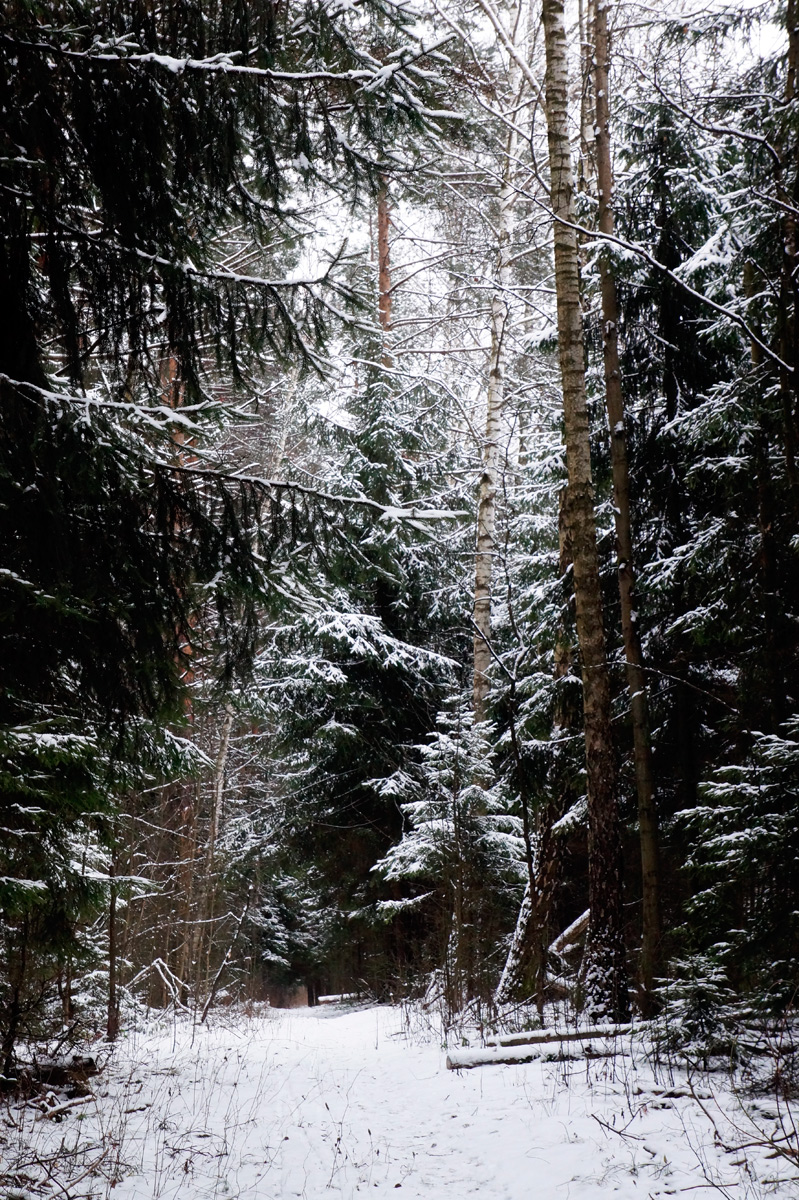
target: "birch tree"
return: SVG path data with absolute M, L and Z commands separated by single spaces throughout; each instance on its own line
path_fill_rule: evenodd
M 582 663 L 589 830 L 589 888 L 590 920 L 587 949 L 586 988 L 589 1012 L 619 1019 L 628 1009 L 621 906 L 621 854 L 616 777 L 611 728 L 611 697 L 603 619 L 586 395 L 585 360 L 579 272 L 579 254 L 575 221 L 575 179 L 569 139 L 567 43 L 562 0 L 544 0 L 543 12 L 546 58 L 545 93 L 549 151 L 551 206 L 553 215 L 558 341 L 562 383 L 568 483 L 565 511 L 572 551 L 577 631 Z
M 512 115 L 506 132 L 502 158 L 496 229 L 495 267 L 490 312 L 490 343 L 486 397 L 486 420 L 482 454 L 482 470 L 478 492 L 474 598 L 474 657 L 473 702 L 476 723 L 484 721 L 487 715 L 487 702 L 490 686 L 488 672 L 491 660 L 491 598 L 495 556 L 497 488 L 501 457 L 501 440 L 507 352 L 506 330 L 510 315 L 511 249 L 515 204 L 517 197 L 514 181 L 518 144 L 517 114 L 526 85 L 515 57 L 510 59 L 510 111 Z M 526 31 L 525 5 L 519 2 L 511 12 L 511 30 L 514 47 Z

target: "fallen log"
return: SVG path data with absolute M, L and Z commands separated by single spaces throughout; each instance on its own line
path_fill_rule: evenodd
M 613 1025 L 597 1026 L 582 1030 L 559 1031 L 553 1030 L 529 1031 L 497 1036 L 484 1039 L 487 1047 L 498 1046 L 507 1047 L 511 1046 L 547 1044 L 556 1042 L 585 1041 L 600 1038 L 611 1038 L 631 1033 L 632 1027 L 629 1023 L 622 1025 Z
M 544 1058 L 549 1062 L 589 1060 L 615 1056 L 619 1053 L 616 1048 L 608 1048 L 604 1042 L 598 1046 L 593 1042 L 586 1039 L 581 1048 L 582 1054 L 569 1055 L 567 1051 L 561 1050 L 558 1054 L 546 1050 L 543 1045 L 531 1046 L 527 1045 L 509 1046 L 494 1045 L 481 1048 L 452 1049 L 447 1053 L 446 1068 L 450 1070 L 470 1069 L 488 1065 L 505 1065 L 530 1063 Z
M 561 955 L 568 950 L 576 940 L 584 934 L 588 927 L 590 919 L 590 908 L 572 922 L 549 946 L 550 953 Z
M 517 1063 L 527 1063 L 535 1061 L 541 1057 L 541 1052 L 530 1048 L 504 1048 L 496 1046 L 481 1048 L 475 1048 L 453 1049 L 448 1052 L 446 1060 L 446 1069 L 451 1070 L 470 1069 L 478 1066 Z

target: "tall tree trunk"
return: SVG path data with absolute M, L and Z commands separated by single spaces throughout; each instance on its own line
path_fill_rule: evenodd
M 197 784 L 190 784 L 184 787 L 179 815 L 180 824 L 177 835 L 178 849 L 178 860 L 177 881 L 179 894 L 176 898 L 175 911 L 178 943 L 174 970 L 184 989 L 180 998 L 183 1003 L 187 1002 L 189 989 L 189 974 L 195 964 L 196 936 L 195 911 L 197 851 L 196 823 L 198 806 Z
M 590 28 L 592 21 L 592 0 L 578 0 L 578 26 L 580 42 L 580 68 L 581 90 L 580 117 L 580 151 L 578 167 L 578 188 L 580 192 L 591 194 L 596 165 L 593 152 L 595 115 L 595 102 L 591 69 L 592 55 L 592 39 Z
M 500 436 L 505 393 L 506 331 L 509 313 L 507 296 L 510 279 L 510 257 L 515 201 L 514 174 L 518 140 L 516 114 L 525 84 L 518 61 L 512 55 L 509 67 L 513 105 L 513 123 L 508 131 L 504 151 L 497 226 L 494 284 L 491 300 L 490 333 L 485 436 L 482 453 L 482 469 L 478 492 L 473 621 L 473 707 L 475 724 L 486 721 L 488 713 L 492 585 L 495 547 L 496 499 L 500 461 Z M 531 934 L 537 915 L 537 894 L 529 803 L 524 793 L 521 797 L 528 879 L 515 930 L 500 980 L 494 993 L 494 1004 L 506 1003 L 519 981 L 530 948 Z M 528 31 L 523 15 L 523 5 L 519 2 L 512 13 L 511 38 L 515 46 L 519 37 L 526 38 Z M 515 723 L 515 683 L 511 680 L 510 724 L 514 758 L 519 769 L 521 762 Z M 518 470 L 521 476 L 527 461 L 526 423 L 520 414 Z
M 758 528 L 760 545 L 757 559 L 763 599 L 764 639 L 765 654 L 763 663 L 766 695 L 766 709 L 761 719 L 764 733 L 775 733 L 786 717 L 787 686 L 785 673 L 786 641 L 781 628 L 781 606 L 779 591 L 778 544 L 775 535 L 776 508 L 773 481 L 770 465 L 768 421 L 761 412 L 758 433 L 754 443 L 757 487 Z M 753 296 L 757 284 L 754 262 L 747 258 L 743 272 L 744 292 L 748 299 Z M 750 342 L 750 355 L 752 366 L 755 370 L 762 365 L 762 349 L 753 338 Z M 763 335 L 755 323 L 758 334 Z
M 27 966 L 27 955 L 29 936 L 28 920 L 24 918 L 21 923 L 19 945 L 14 948 L 14 953 L 8 955 L 7 966 L 7 987 L 9 998 L 2 1016 L 4 1026 L 0 1048 L 0 1061 L 2 1065 L 2 1090 L 10 1090 L 14 1087 L 16 1058 L 15 1050 L 22 1017 L 22 996 Z M 10 938 L 6 948 L 11 949 Z
M 640 639 L 637 631 L 634 597 L 635 580 L 625 413 L 618 345 L 618 311 L 616 287 L 608 249 L 600 253 L 600 270 L 606 407 L 609 423 L 622 632 L 631 712 L 642 874 L 642 929 L 640 975 L 642 1008 L 650 1009 L 661 934 L 658 826 L 655 799 L 648 696 Z M 606 0 L 593 0 L 595 137 L 598 190 L 598 228 L 604 235 L 614 235 L 613 180 L 610 135 L 609 89 L 609 39 Z
M 516 130 L 512 127 L 507 136 L 499 197 L 494 284 L 491 300 L 490 337 L 485 435 L 482 452 L 482 469 L 478 492 L 473 621 L 474 625 L 473 652 L 473 703 L 475 724 L 486 720 L 488 695 L 490 690 L 488 672 L 490 661 L 492 579 L 496 542 L 496 499 L 499 473 L 501 425 L 505 393 L 506 330 L 509 313 L 508 292 L 510 269 L 510 252 L 515 194 L 513 184 L 514 162 L 517 144 Z M 519 67 L 511 65 L 512 93 L 515 97 L 520 87 Z
M 378 318 L 383 334 L 383 339 L 381 361 L 383 366 L 389 368 L 394 364 L 387 346 L 387 339 L 391 328 L 392 306 L 390 252 L 389 232 L 390 228 L 390 214 L 387 189 L 384 182 L 379 189 L 377 200 L 378 281 Z
M 106 1040 L 110 1042 L 116 1041 L 119 1031 L 118 970 L 117 915 L 116 850 L 114 847 L 109 872 L 109 903 L 108 926 L 109 947 L 108 970 L 108 996 L 107 1007 Z
M 585 973 L 587 1006 L 593 1017 L 623 1018 L 627 1011 L 627 989 L 621 906 L 621 848 L 611 727 L 611 697 L 604 633 L 591 467 L 582 318 L 574 205 L 575 183 L 568 129 L 568 72 L 563 0 L 543 0 L 546 59 L 545 85 L 553 218 L 559 354 L 562 380 L 568 480 L 566 511 L 573 557 L 577 631 L 582 661 L 589 828 L 589 901 L 591 913 Z
M 799 306 L 799 246 L 797 236 L 796 210 L 799 199 L 799 166 L 793 120 L 789 117 L 783 145 L 778 145 L 779 164 L 776 170 L 776 192 L 781 211 L 782 268 L 780 286 L 779 323 L 779 353 L 784 362 L 794 369 L 790 372 L 782 369 L 780 373 L 780 388 L 782 396 L 786 470 L 795 508 L 799 489 L 796 462 L 798 450 L 797 443 L 797 394 L 799 387 L 796 368 L 799 361 L 799 322 L 796 317 Z M 788 0 L 786 11 L 788 46 L 785 99 L 788 112 L 795 107 L 799 90 L 799 5 L 796 0 Z M 793 178 L 787 175 L 792 168 Z
M 226 772 L 234 715 L 234 711 L 231 705 L 227 704 L 224 711 L 219 743 L 211 784 L 211 806 L 206 863 L 207 892 L 205 909 L 206 943 L 206 991 L 210 992 L 211 982 L 211 960 L 214 942 L 213 930 L 218 889 L 216 875 L 216 854 L 224 797 Z

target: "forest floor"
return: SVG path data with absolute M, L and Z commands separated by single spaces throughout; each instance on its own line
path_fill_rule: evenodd
M 580 1200 L 614 1194 L 621 1200 L 719 1192 L 729 1200 L 798 1195 L 795 1165 L 773 1155 L 773 1146 L 759 1145 L 784 1115 L 771 1100 L 744 1100 L 717 1076 L 698 1082 L 654 1069 L 629 1040 L 614 1059 L 537 1062 L 448 1071 L 440 1033 L 416 1009 L 339 1006 L 264 1012 L 252 1016 L 217 1011 L 210 1025 L 194 1026 L 181 1019 L 126 1035 L 94 1083 L 93 1098 L 72 1101 L 59 1121 L 17 1101 L 0 1110 L 0 1200 L 58 1196 L 63 1200 L 240 1197 L 268 1200 L 403 1196 L 433 1200 Z

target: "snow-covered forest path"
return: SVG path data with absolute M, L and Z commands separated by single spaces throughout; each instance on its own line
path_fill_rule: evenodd
M 425 1199 L 479 1196 L 485 1200 L 576 1200 L 613 1193 L 620 1197 L 655 1197 L 709 1188 L 711 1179 L 724 1185 L 727 1198 L 768 1195 L 780 1169 L 764 1160 L 759 1182 L 728 1151 L 714 1142 L 710 1116 L 721 1119 L 712 1099 L 700 1104 L 672 1080 L 655 1080 L 646 1067 L 633 1070 L 629 1056 L 593 1062 L 544 1062 L 448 1072 L 438 1038 L 418 1026 L 419 1017 L 389 1007 L 322 1008 L 261 1013 L 256 1019 L 217 1013 L 213 1027 L 176 1023 L 171 1030 L 128 1035 L 96 1090 L 97 1103 L 72 1111 L 62 1124 L 38 1121 L 39 1139 L 84 1140 L 86 1166 L 102 1155 L 100 1171 L 68 1195 L 144 1200 L 160 1197 L 244 1197 L 262 1200 L 395 1195 Z

